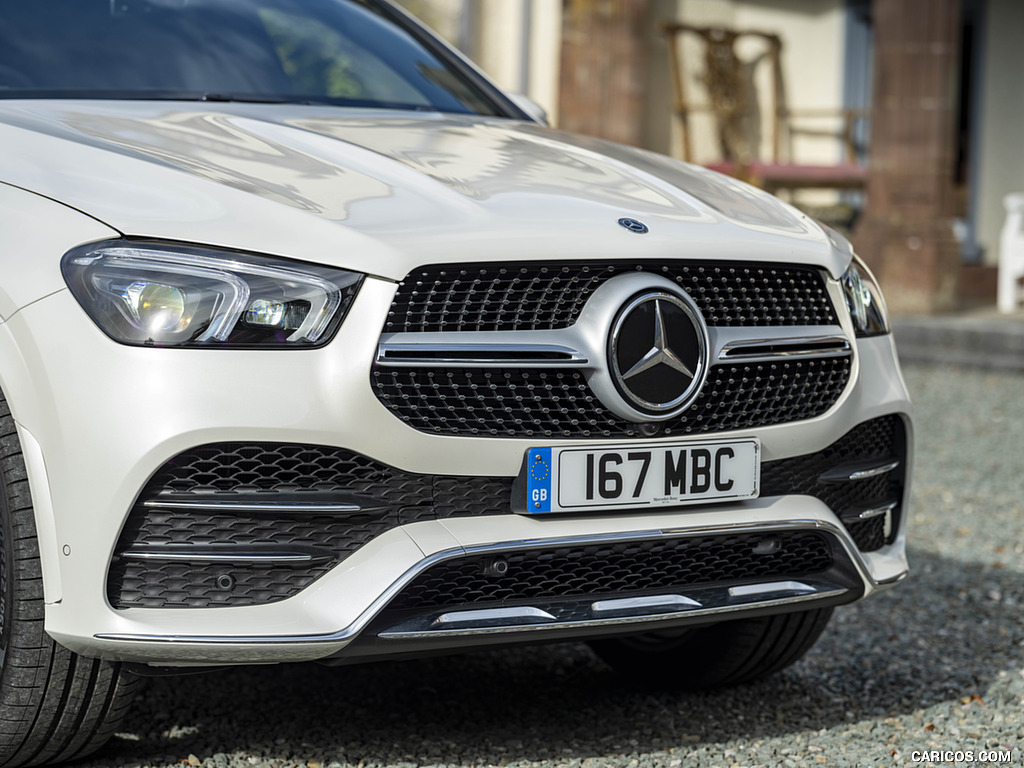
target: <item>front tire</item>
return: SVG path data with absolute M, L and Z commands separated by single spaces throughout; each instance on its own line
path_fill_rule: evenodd
M 125 715 L 139 681 L 123 670 L 120 664 L 84 658 L 55 643 L 44 631 L 44 606 L 42 578 L 34 516 L 25 466 L 13 417 L 4 396 L 0 393 L 0 596 L 0 766 L 27 766 L 49 764 L 85 757 L 105 744 Z
M 617 672 L 642 685 L 687 690 L 707 689 L 751 682 L 781 670 L 800 659 L 813 645 L 824 630 L 832 613 L 831 607 L 799 612 L 728 621 L 705 627 L 643 634 L 590 641 L 591 648 Z

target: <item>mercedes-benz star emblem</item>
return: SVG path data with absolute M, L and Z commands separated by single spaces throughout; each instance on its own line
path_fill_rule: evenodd
M 664 364 L 692 378 L 696 375 L 667 345 L 665 326 L 662 309 L 662 302 L 659 298 L 653 301 L 654 307 L 654 334 L 653 345 L 640 361 L 622 375 L 622 380 L 626 381 L 660 364 Z
M 623 307 L 613 327 L 609 343 L 609 349 L 612 377 L 617 389 L 632 407 L 643 414 L 665 418 L 678 414 L 689 405 L 698 393 L 707 369 L 707 353 L 706 330 L 695 308 L 682 298 L 666 291 L 653 290 L 634 297 Z
M 631 232 L 638 234 L 644 234 L 649 232 L 648 226 L 638 220 L 631 218 L 619 218 L 618 224 Z

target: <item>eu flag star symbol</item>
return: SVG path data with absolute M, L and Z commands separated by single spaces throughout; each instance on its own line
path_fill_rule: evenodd
M 531 470 L 531 476 L 533 480 L 538 481 L 546 480 L 550 475 L 550 466 L 543 460 L 536 460 L 532 463 Z

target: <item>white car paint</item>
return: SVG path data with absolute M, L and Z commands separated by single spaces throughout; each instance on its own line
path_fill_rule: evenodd
M 418 432 L 392 417 L 370 388 L 370 366 L 397 282 L 415 267 L 437 261 L 484 262 L 528 258 L 701 259 L 785 261 L 827 269 L 832 303 L 844 306 L 837 280 L 853 257 L 848 245 L 777 199 L 733 180 L 651 154 L 509 120 L 348 110 L 263 105 L 42 102 L 0 102 L 0 140 L 9 151 L 0 188 L 0 267 L 8 278 L 0 291 L 0 378 L 27 446 L 44 564 L 48 632 L 81 655 L 159 663 L 309 659 L 339 652 L 393 586 L 424 557 L 483 543 L 646 531 L 699 531 L 770 520 L 840 527 L 831 510 L 809 498 L 713 505 L 651 515 L 618 515 L 586 520 L 537 520 L 518 516 L 420 523 L 383 534 L 293 599 L 268 605 L 197 610 L 112 608 L 105 599 L 106 571 L 115 540 L 137 493 L 157 467 L 179 452 L 203 443 L 250 439 L 337 445 L 410 472 L 508 477 L 517 474 L 528 439 L 465 439 Z M 116 345 L 93 324 L 65 288 L 58 257 L 74 246 L 120 235 L 252 250 L 370 273 L 337 337 L 325 348 L 299 351 L 152 349 Z M 828 414 L 808 421 L 732 433 L 760 437 L 766 460 L 814 452 L 857 424 L 878 415 L 911 412 L 890 336 L 856 340 L 848 316 L 841 312 L 844 331 L 856 348 L 852 384 Z M 867 557 L 858 554 L 867 594 L 900 578 L 906 569 L 902 535 L 895 543 Z M 641 217 L 652 231 L 640 238 L 615 224 L 618 215 Z
M 808 217 L 767 194 L 729 178 L 642 151 L 511 120 L 416 113 L 415 117 L 370 111 L 280 105 L 206 104 L 190 109 L 158 102 L 0 102 L 0 141 L 9 151 L 2 181 L 74 207 L 126 234 L 243 249 L 335 265 L 398 281 L 423 262 L 522 259 L 525 245 L 559 255 L 568 248 L 593 258 L 681 258 L 698 253 L 704 258 L 744 260 L 749 246 L 756 246 L 760 259 L 824 265 L 837 278 L 850 261 Z M 624 214 L 643 218 L 652 228 L 642 242 L 614 224 Z

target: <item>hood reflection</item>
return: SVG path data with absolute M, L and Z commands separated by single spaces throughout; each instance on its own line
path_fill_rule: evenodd
M 556 198 L 569 214 L 584 216 L 601 208 L 680 221 L 709 221 L 720 216 L 742 226 L 808 235 L 806 227 L 778 202 L 731 180 L 642 151 L 554 131 L 531 124 L 484 118 L 417 115 L 415 119 L 393 113 L 363 112 L 336 118 L 337 110 L 306 109 L 304 117 L 266 118 L 295 113 L 245 105 L 205 105 L 194 110 L 170 109 L 165 104 L 105 104 L 102 108 L 35 110 L 34 116 L 48 124 L 49 132 L 175 168 L 201 178 L 368 231 L 424 226 L 453 213 L 471 219 L 483 214 L 476 207 L 513 216 L 524 195 Z M 405 199 L 403 222 L 395 223 L 393 211 L 381 211 L 374 201 Z

